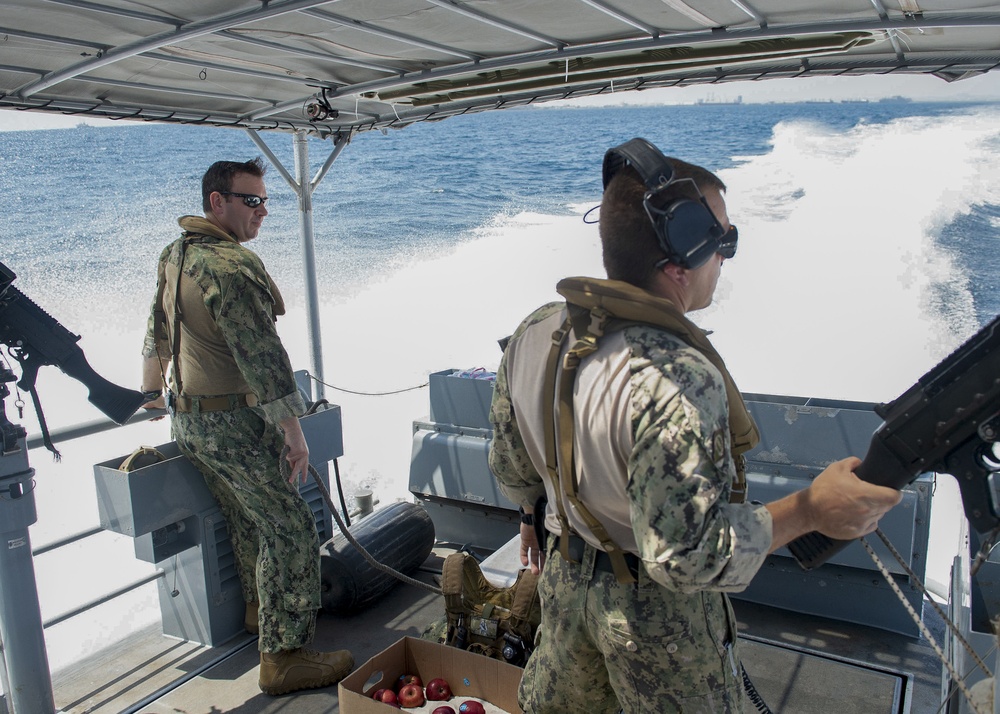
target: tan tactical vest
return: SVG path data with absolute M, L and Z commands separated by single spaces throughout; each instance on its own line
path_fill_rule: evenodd
M 554 333 L 546 367 L 544 388 L 546 465 L 556 496 L 557 515 L 563 534 L 571 532 L 562 496 L 571 503 L 610 557 L 616 577 L 620 582 L 635 582 L 628 569 L 622 551 L 578 497 L 576 473 L 573 458 L 573 388 L 576 370 L 583 358 L 597 350 L 598 340 L 605 334 L 640 322 L 658 326 L 676 335 L 704 355 L 721 372 L 727 392 L 732 453 L 737 470 L 730 501 L 738 504 L 746 499 L 745 453 L 759 442 L 759 432 L 724 362 L 701 329 L 685 317 L 671 301 L 657 297 L 626 282 L 580 277 L 563 279 L 557 286 L 557 291 L 566 298 L 568 316 L 561 328 Z M 562 358 L 562 377 L 558 378 L 560 356 L 564 344 L 571 333 L 576 340 Z M 568 538 L 560 541 L 562 557 L 570 561 Z M 559 408 L 558 435 L 554 413 L 557 397 Z

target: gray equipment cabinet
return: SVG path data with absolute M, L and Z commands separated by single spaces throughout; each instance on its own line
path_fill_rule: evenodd
M 446 370 L 429 375 L 430 416 L 426 419 L 414 422 L 409 482 L 409 490 L 431 515 L 437 540 L 493 550 L 498 549 L 519 531 L 518 507 L 502 494 L 488 466 L 488 452 L 493 433 L 488 417 L 493 388 L 492 373 L 484 373 L 480 379 L 465 375 L 455 370 Z
M 493 381 L 463 377 L 452 369 L 430 375 L 430 417 L 414 423 L 409 489 L 431 514 L 438 539 L 497 550 L 518 533 L 517 507 L 501 494 L 486 462 L 492 433 L 488 417 Z M 746 455 L 749 498 L 766 504 L 805 487 L 829 464 L 852 454 L 864 458 L 872 435 L 882 422 L 872 403 L 756 394 L 743 395 L 762 435 L 761 443 Z M 918 629 L 861 544 L 856 541 L 814 571 L 804 571 L 785 547 L 768 556 L 759 573 L 744 591 L 732 594 L 733 598 L 918 636 Z M 919 579 L 925 576 L 934 475 L 925 473 L 903 490 L 903 501 L 880 521 L 880 527 Z M 923 595 L 875 535 L 868 538 L 910 603 L 920 613 Z
M 155 448 L 165 456 L 163 461 L 128 472 L 118 470 L 126 454 L 94 466 L 100 521 L 104 529 L 133 537 L 136 557 L 162 569 L 165 574 L 158 582 L 163 634 L 214 647 L 243 632 L 245 605 L 225 521 L 201 474 L 179 451 L 174 441 Z M 341 407 L 327 404 L 327 408 L 300 419 L 310 450 L 310 461 L 329 489 L 329 462 L 343 454 Z M 332 516 L 315 481 L 310 477 L 299 489 L 314 514 L 321 543 L 331 538 Z
M 806 487 L 828 464 L 851 455 L 864 458 L 872 435 L 882 422 L 872 403 L 752 394 L 743 395 L 762 435 L 760 444 L 746 454 L 749 499 L 766 503 Z M 803 570 L 786 547 L 769 556 L 748 589 L 731 597 L 888 630 L 916 637 L 920 631 L 860 543 L 854 542 L 820 567 L 810 571 Z M 925 576 L 934 475 L 925 473 L 904 489 L 902 502 L 881 519 L 879 527 L 919 579 Z M 922 593 L 874 534 L 866 539 L 882 560 L 916 612 L 922 611 Z

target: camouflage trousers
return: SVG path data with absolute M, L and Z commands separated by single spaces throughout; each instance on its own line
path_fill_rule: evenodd
M 519 690 L 519 703 L 525 714 L 563 714 L 568 710 L 586 711 L 590 714 L 648 714 L 652 713 L 719 714 L 748 712 L 751 706 L 744 693 L 738 658 L 735 617 L 726 594 L 706 591 L 689 595 L 667 590 L 652 580 L 641 566 L 637 584 L 621 585 L 612 573 L 594 569 L 596 550 L 587 546 L 579 564 L 565 561 L 554 546 L 555 538 L 550 535 L 547 559 L 538 585 L 543 615 L 536 637 L 536 649 L 527 661 Z
M 320 563 L 319 540 L 312 512 L 293 485 L 280 474 L 279 460 L 284 441 L 281 429 L 263 419 L 253 408 L 196 414 L 176 413 L 172 421 L 172 436 L 181 450 L 203 475 L 226 520 L 244 596 L 248 602 L 259 601 L 260 651 L 270 653 L 298 648 L 311 642 L 315 632 L 316 614 L 320 606 Z

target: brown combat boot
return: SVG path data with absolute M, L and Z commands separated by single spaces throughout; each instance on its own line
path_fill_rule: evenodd
M 259 680 L 260 690 L 269 695 L 279 695 L 301 690 L 324 687 L 336 684 L 350 673 L 354 665 L 353 657 L 349 651 L 319 652 L 304 647 L 295 650 L 272 653 L 261 653 Z
M 247 633 L 255 635 L 259 635 L 259 602 L 255 601 L 246 603 L 244 626 Z

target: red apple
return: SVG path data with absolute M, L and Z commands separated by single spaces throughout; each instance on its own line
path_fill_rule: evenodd
M 465 700 L 459 707 L 459 714 L 485 714 L 485 709 L 480 702 L 473 700 Z
M 396 708 L 399 708 L 396 694 L 390 689 L 382 688 L 384 689 L 377 690 L 373 697 L 374 701 L 380 701 Z
M 422 706 L 425 702 L 424 693 L 422 687 L 418 684 L 411 683 L 403 686 L 398 693 L 398 701 L 401 707 L 406 708 L 413 708 Z
M 431 714 L 456 714 L 455 710 L 451 706 L 445 705 L 436 707 Z
M 452 692 L 449 683 L 442 678 L 436 678 L 429 681 L 426 686 L 426 699 L 430 701 L 444 701 L 449 700 L 452 696 Z
M 414 684 L 418 686 L 422 686 L 422 681 L 418 675 L 414 674 L 402 674 L 397 680 L 395 687 L 395 691 L 398 693 L 402 688 L 404 686 L 408 684 Z

